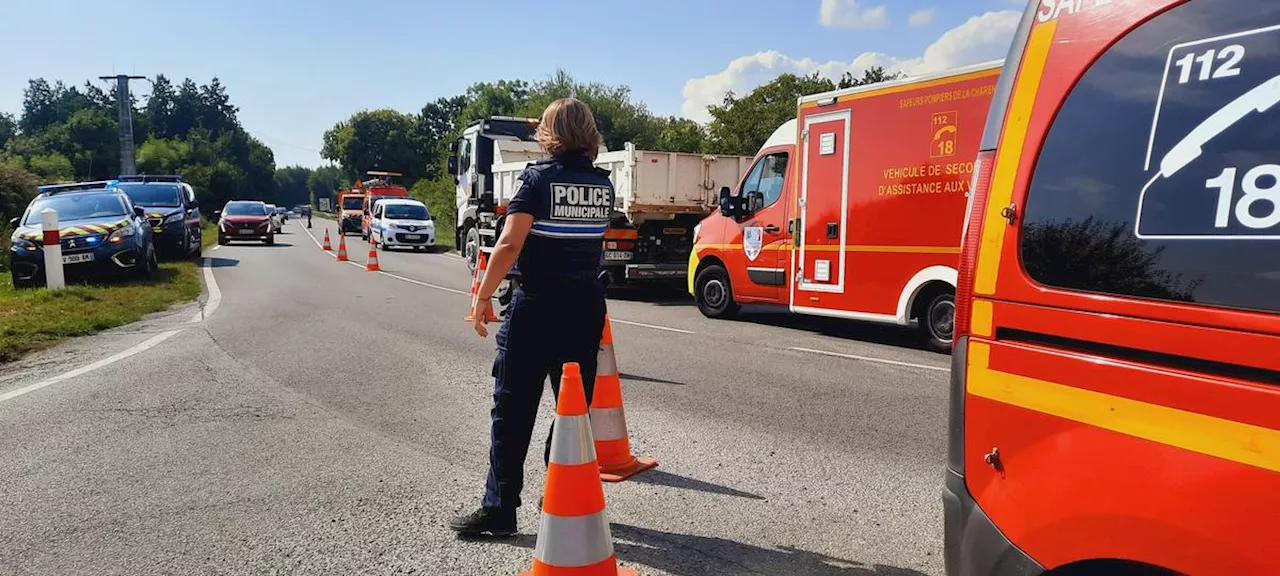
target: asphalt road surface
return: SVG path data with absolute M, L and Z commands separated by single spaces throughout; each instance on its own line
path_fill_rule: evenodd
M 519 514 L 520 537 L 500 542 L 458 541 L 445 525 L 452 516 L 478 506 L 486 465 L 494 344 L 462 322 L 470 280 L 462 260 L 445 253 L 379 253 L 384 274 L 337 262 L 316 243 L 328 221 L 318 220 L 310 233 L 291 221 L 275 246 L 233 245 L 206 252 L 210 287 L 200 302 L 131 326 L 71 342 L 0 370 L 0 574 L 513 574 L 530 566 L 539 512 L 527 504 Z M 707 320 L 679 293 L 630 293 L 611 299 L 610 308 L 633 448 L 660 461 L 659 468 L 605 490 L 618 559 L 646 575 L 788 575 L 941 574 L 941 487 L 945 452 L 947 357 L 919 350 L 906 330 L 773 314 L 751 314 L 739 321 Z M 528 467 L 525 501 L 536 503 L 543 477 L 539 443 L 552 410 L 548 391 Z M 368 246 L 348 237 L 351 259 L 362 265 Z

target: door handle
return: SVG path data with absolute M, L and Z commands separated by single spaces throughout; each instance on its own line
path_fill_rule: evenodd
M 764 231 L 770 233 L 776 233 L 780 231 L 780 229 L 778 226 L 770 224 L 763 228 Z

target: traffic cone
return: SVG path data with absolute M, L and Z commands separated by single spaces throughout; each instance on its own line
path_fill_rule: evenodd
M 327 252 L 332 250 L 331 245 L 329 231 L 326 226 L 324 237 L 322 249 Z
M 590 417 L 595 449 L 598 456 L 601 480 L 608 482 L 620 482 L 643 471 L 657 466 L 657 462 L 651 458 L 639 457 L 632 455 L 623 405 L 623 401 L 609 318 L 606 312 L 602 341 L 598 352 L 597 371 L 590 412 Z
M 340 235 L 339 242 L 338 252 L 336 256 L 336 260 L 340 262 L 344 262 L 348 260 L 347 250 L 345 242 L 345 235 Z
M 370 243 L 370 247 L 367 258 L 366 271 L 379 271 L 380 269 L 377 253 L 376 245 Z
M 474 322 L 475 319 L 474 314 L 475 308 L 478 303 L 478 293 L 487 268 L 487 259 L 482 251 L 477 253 L 477 264 L 470 292 L 472 298 L 471 305 L 467 313 L 464 317 L 464 322 Z M 488 312 L 487 322 L 495 322 L 499 320 L 491 307 Z
M 580 369 L 578 363 L 565 363 L 563 367 L 550 454 L 546 477 L 541 519 L 536 541 L 532 570 L 521 572 L 521 576 L 636 576 L 636 570 L 618 567 L 609 526 L 605 512 L 606 507 L 603 486 L 596 472 L 597 465 Z

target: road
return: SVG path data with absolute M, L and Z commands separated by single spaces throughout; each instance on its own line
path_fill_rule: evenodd
M 379 253 L 384 274 L 337 262 L 315 243 L 327 221 L 318 220 L 312 234 L 291 221 L 275 246 L 233 245 L 206 252 L 212 284 L 200 303 L 90 338 L 75 340 L 0 371 L 0 574 L 513 574 L 530 565 L 539 511 L 522 507 L 519 537 L 505 542 L 460 541 L 444 526 L 450 517 L 477 506 L 486 467 L 493 341 L 479 338 L 462 320 L 469 280 L 463 261 L 449 254 Z M 609 303 L 633 447 L 660 462 L 659 468 L 605 490 L 617 556 L 646 575 L 792 574 L 796 575 L 937 574 L 942 573 L 940 483 L 945 453 L 947 357 L 917 349 L 903 330 L 769 314 L 751 314 L 738 321 L 705 320 L 686 299 L 623 294 Z M 537 448 L 529 461 L 525 501 L 535 503 L 543 480 Z M 357 238 L 347 238 L 352 259 L 362 264 L 368 247 Z M 545 434 L 551 403 L 549 391 L 535 440 Z

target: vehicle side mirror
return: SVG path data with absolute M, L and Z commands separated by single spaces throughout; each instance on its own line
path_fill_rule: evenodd
M 450 156 L 448 159 L 448 174 L 457 176 L 458 172 L 458 158 L 455 156 Z
M 135 216 L 140 217 L 145 217 L 145 212 L 143 208 L 139 206 L 134 206 L 133 209 Z
M 762 192 L 752 192 L 747 195 L 746 201 L 747 203 L 746 212 L 749 214 L 753 214 L 764 208 L 764 196 Z
M 222 214 L 222 210 L 216 210 L 213 212 L 213 216 L 215 220 L 219 220 Z
M 199 208 L 199 204 L 198 200 L 192 200 L 190 203 L 190 208 L 191 210 L 195 210 Z
M 721 188 L 719 192 L 719 209 L 723 217 L 735 217 L 734 211 L 733 200 L 730 188 L 726 186 Z

